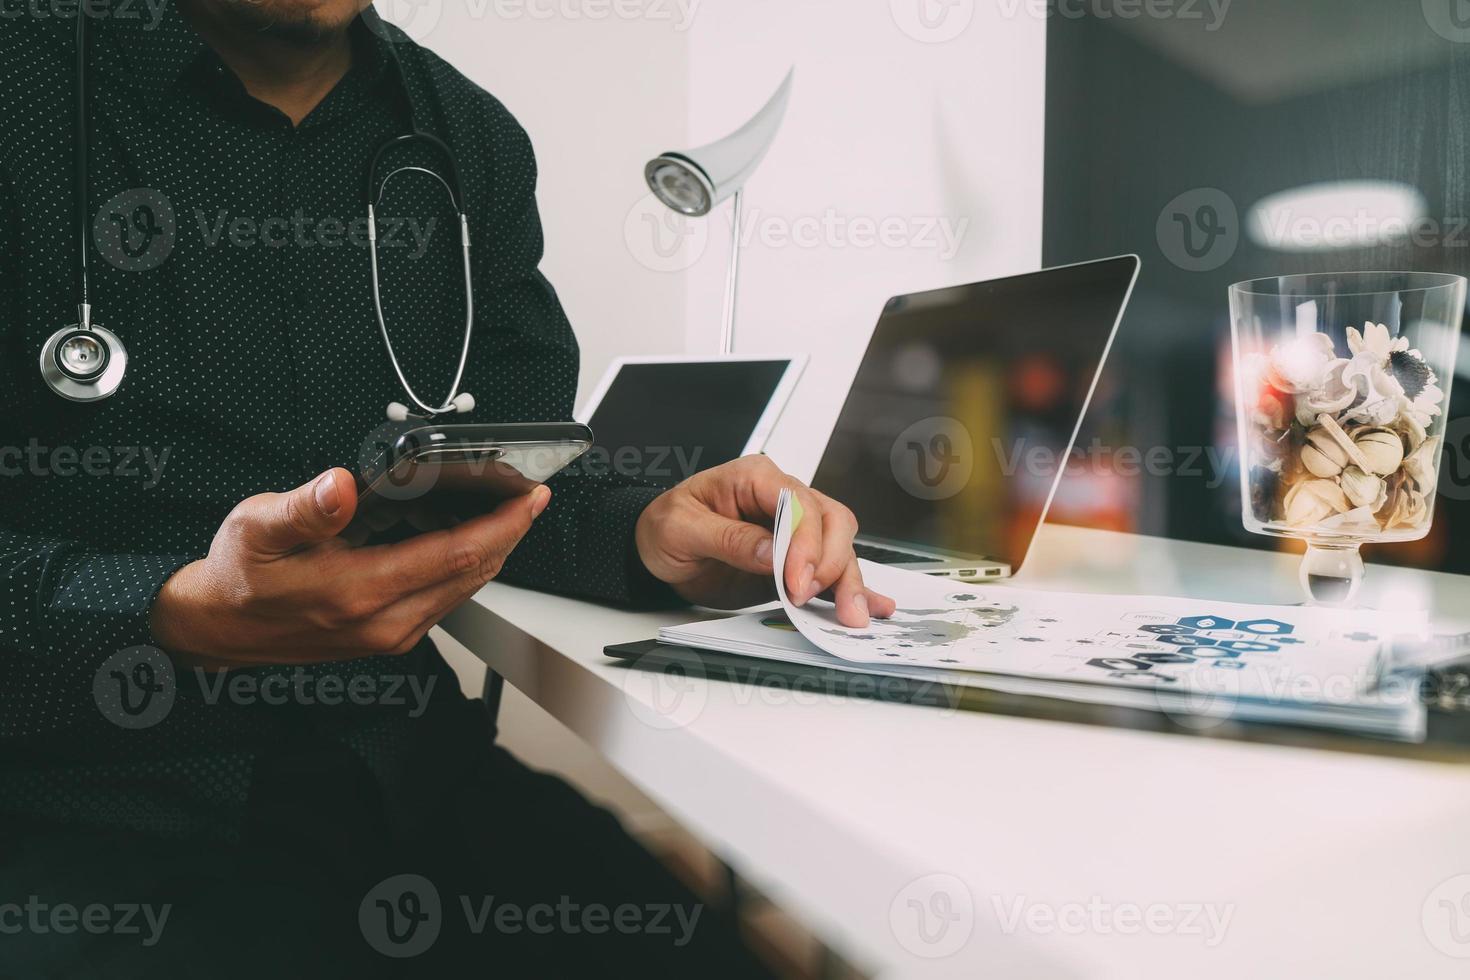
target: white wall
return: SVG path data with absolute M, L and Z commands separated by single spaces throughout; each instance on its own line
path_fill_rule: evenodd
M 658 151 L 683 148 L 723 136 L 757 110 L 793 63 L 797 77 L 785 128 L 747 190 L 748 244 L 744 254 L 737 347 L 741 353 L 808 351 L 813 360 L 769 450 L 796 475 L 810 477 L 884 298 L 895 293 L 1034 268 L 1040 261 L 1045 31 L 1031 4 L 959 0 L 447 0 L 424 41 L 506 102 L 534 138 L 542 170 L 540 197 L 548 238 L 547 268 L 584 342 L 583 391 L 615 353 L 713 351 L 717 347 L 729 229 L 726 210 L 686 228 L 649 201 L 641 181 L 642 163 Z M 400 22 L 431 9 L 393 0 L 379 9 Z
M 645 192 L 641 169 L 649 156 L 684 139 L 687 113 L 688 42 L 674 9 L 671 18 L 598 16 L 599 0 L 581 7 L 582 0 L 377 0 L 377 10 L 500 99 L 527 130 L 537 153 L 540 176 L 538 194 L 546 238 L 545 272 L 556 287 L 583 346 L 581 391 L 587 392 L 612 357 L 624 353 L 667 353 L 681 349 L 686 285 L 683 277 L 659 273 L 640 263 L 625 242 L 624 227 L 631 208 Z

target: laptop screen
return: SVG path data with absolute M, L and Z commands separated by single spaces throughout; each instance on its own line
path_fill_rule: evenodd
M 1048 505 L 1137 271 L 1138 259 L 1130 256 L 893 298 L 886 304 L 812 484 L 852 508 L 861 523 L 863 535 L 923 548 L 1001 560 L 1018 569 Z

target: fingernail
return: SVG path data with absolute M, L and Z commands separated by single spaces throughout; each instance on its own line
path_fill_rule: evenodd
M 814 564 L 808 564 L 804 569 L 800 581 L 799 592 L 803 597 L 803 601 L 809 600 L 816 592 L 815 584 L 813 581 L 816 570 Z
M 764 538 L 758 543 L 755 553 L 755 559 L 758 564 L 766 564 L 770 563 L 772 556 L 772 542 L 770 538 Z
M 533 492 L 533 496 L 531 504 L 533 520 L 539 517 L 549 503 L 553 492 L 547 487 L 543 485 L 536 488 Z
M 341 505 L 340 492 L 333 474 L 329 472 L 318 478 L 314 490 L 314 496 L 319 509 L 327 516 L 334 515 L 339 509 Z
M 858 627 L 867 627 L 870 623 L 870 616 L 868 602 L 865 595 L 861 593 L 854 597 L 853 602 L 854 607 L 861 613 L 862 621 Z

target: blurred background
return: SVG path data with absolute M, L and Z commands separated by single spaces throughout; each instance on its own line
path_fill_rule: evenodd
M 1240 524 L 1226 287 L 1233 282 L 1272 275 L 1345 270 L 1420 270 L 1470 274 L 1466 112 L 1470 90 L 1470 4 L 1454 0 L 1235 0 L 1218 21 L 1115 16 L 1127 4 L 1095 3 L 1087 16 L 1052 17 L 1048 30 L 1043 262 L 1054 265 L 1106 253 L 1138 252 L 1143 271 L 1080 444 L 1168 448 L 1177 464 L 1170 473 L 1144 472 L 1127 479 L 1091 454 L 1071 474 L 1058 519 L 1129 528 L 1151 534 L 1258 547 L 1299 547 L 1247 535 Z M 1454 546 L 1470 533 L 1470 431 L 1454 422 L 1470 412 L 1470 346 L 1464 346 L 1448 412 L 1451 422 L 1434 529 L 1425 541 L 1370 550 L 1370 560 L 1470 572 L 1470 549 Z

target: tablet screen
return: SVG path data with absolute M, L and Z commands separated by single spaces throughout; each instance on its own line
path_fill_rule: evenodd
M 587 421 L 594 433 L 594 448 L 583 462 L 587 468 L 606 467 L 619 474 L 637 477 L 668 488 L 691 475 L 743 456 L 791 366 L 789 358 L 767 360 L 720 360 L 622 364 Z

